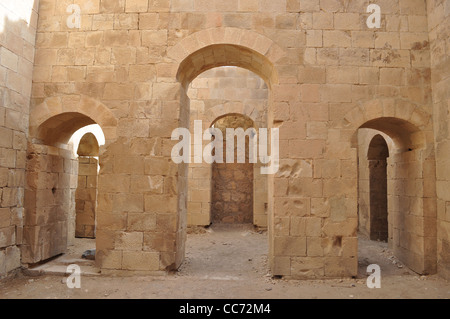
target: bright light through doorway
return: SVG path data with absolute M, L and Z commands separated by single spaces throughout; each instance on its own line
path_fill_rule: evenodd
M 75 157 L 77 157 L 77 151 L 81 138 L 87 133 L 92 133 L 96 138 L 98 142 L 99 146 L 101 146 L 105 144 L 105 137 L 103 132 L 100 126 L 96 124 L 92 124 L 94 125 L 89 125 L 82 128 L 75 132 L 72 136 L 69 142 L 70 149 L 72 149 L 72 151 Z

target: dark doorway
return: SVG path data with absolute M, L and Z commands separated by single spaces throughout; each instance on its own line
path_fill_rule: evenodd
M 376 135 L 372 140 L 369 146 L 368 152 L 370 196 L 370 209 L 369 213 L 370 219 L 370 239 L 379 241 L 388 242 L 388 220 L 387 169 L 387 157 L 389 157 L 389 152 L 387 144 L 384 138 L 380 135 Z

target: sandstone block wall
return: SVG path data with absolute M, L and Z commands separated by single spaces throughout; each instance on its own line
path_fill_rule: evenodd
M 93 157 L 78 157 L 78 178 L 77 187 L 75 195 L 75 204 L 76 220 L 75 237 L 86 238 L 95 238 L 95 233 L 97 198 L 98 174 L 97 176 L 98 160 Z
M 264 81 L 257 75 L 252 72 L 242 68 L 230 67 L 221 67 L 206 71 L 193 80 L 189 88 L 188 93 L 190 100 L 190 131 L 194 133 L 194 120 L 202 120 L 204 130 L 210 127 L 219 119 L 228 114 L 240 114 L 253 120 L 255 129 L 267 127 L 268 88 Z M 213 202 L 211 196 L 215 178 L 212 174 L 212 165 L 205 163 L 196 164 L 193 157 L 192 162 L 189 166 L 188 204 L 188 225 L 209 225 L 211 221 L 211 206 Z M 253 202 L 250 214 L 253 218 L 249 222 L 262 227 L 267 227 L 267 176 L 261 175 L 259 162 L 248 168 L 252 170 Z M 195 141 L 192 140 L 192 148 Z M 205 141 L 204 146 L 209 142 Z
M 29 107 L 32 83 L 31 83 L 34 59 L 34 50 L 37 23 L 38 1 L 23 1 L 19 7 L 16 1 L 1 1 L 0 6 L 0 156 L 0 277 L 21 266 L 20 246 L 23 242 L 25 177 L 26 155 L 28 131 Z
M 427 0 L 428 18 L 428 26 L 431 49 L 431 81 L 433 92 L 433 111 L 434 129 L 436 145 L 436 175 L 437 181 L 436 185 L 437 191 L 437 230 L 438 272 L 450 279 L 450 198 L 449 194 L 450 184 L 449 178 L 450 156 L 449 140 L 450 136 L 449 122 L 450 116 L 450 89 L 450 54 L 449 47 L 450 25 L 449 19 L 450 11 L 450 3 L 446 1 Z
M 232 163 L 225 162 L 228 140 L 223 140 L 224 158 L 224 163 L 212 163 L 212 187 L 211 218 L 213 223 L 233 223 L 238 224 L 249 223 L 253 223 L 253 201 L 254 189 L 253 163 L 249 162 L 249 149 L 239 150 L 245 154 L 245 163 L 237 163 L 238 146 L 235 140 L 234 148 L 235 161 Z M 222 131 L 223 136 L 226 136 L 226 128 L 242 128 L 244 131 L 253 127 L 253 121 L 241 116 L 228 115 L 218 120 L 214 123 L 214 127 Z M 248 137 L 246 143 L 249 144 Z
M 39 261 L 64 251 L 65 243 L 73 236 L 71 214 L 76 184 L 76 165 L 66 152 L 67 139 L 79 128 L 95 122 L 102 127 L 107 142 L 99 154 L 97 261 L 103 272 L 153 273 L 178 268 L 183 260 L 188 216 L 190 166 L 186 164 L 176 165 L 171 159 L 171 150 L 177 141 L 170 140 L 172 131 L 179 127 L 189 128 L 195 108 L 188 94 L 189 86 L 197 76 L 214 67 L 235 66 L 250 70 L 266 82 L 268 94 L 264 126 L 280 129 L 280 170 L 273 176 L 267 176 L 267 215 L 261 214 L 269 229 L 269 260 L 272 274 L 293 278 L 348 277 L 357 274 L 358 176 L 358 130 L 363 127 L 378 130 L 391 137 L 398 150 L 388 160 L 388 210 L 392 220 L 389 232 L 396 256 L 418 273 L 439 273 L 448 276 L 449 237 L 448 198 L 448 79 L 448 0 L 384 0 L 370 1 L 306 0 L 252 1 L 106 0 L 72 1 L 40 0 L 34 60 L 22 51 L 29 67 L 34 67 L 29 123 L 13 124 L 27 119 L 27 88 L 32 84 L 16 74 L 21 72 L 19 45 L 9 44 L 1 48 L 1 66 L 8 99 L 0 109 L 1 143 L 1 173 L 27 169 L 22 255 L 22 262 L 29 263 Z M 20 223 L 2 218 L 1 223 L 10 240 L 0 248 L 0 265 L 15 259 L 5 259 L 6 249 L 14 250 L 20 236 Z M 14 214 L 10 208 L 20 208 L 20 204 L 3 200 L 21 189 L 2 182 L 2 215 Z M 381 28 L 369 30 L 367 6 L 373 2 L 381 6 Z M 67 6 L 77 2 L 81 10 L 80 28 L 67 25 Z M 24 146 L 13 147 L 16 132 L 29 141 L 27 160 Z M 23 48 L 32 49 L 33 35 L 24 36 Z M 196 208 L 201 223 L 207 223 L 202 205 Z M 220 116 L 229 110 L 246 115 L 246 109 L 224 108 Z M 2 42 L 6 40 L 11 32 L 1 32 Z
M 78 176 L 78 162 L 73 156 L 71 151 L 49 146 L 29 144 L 27 155 L 27 180 L 25 192 L 24 240 L 21 246 L 23 264 L 33 264 L 38 262 L 66 252 L 68 245 L 72 244 L 75 237 L 75 194 Z
M 373 221 L 374 215 L 379 209 L 384 207 L 386 199 L 388 208 L 388 239 L 389 245 L 394 251 L 397 257 L 401 258 L 411 268 L 420 273 L 435 273 L 436 243 L 436 229 L 433 217 L 435 198 L 433 183 L 429 181 L 434 179 L 434 165 L 432 159 L 423 160 L 423 153 L 408 148 L 406 152 L 402 149 L 402 143 L 397 140 L 393 140 L 384 134 L 380 134 L 388 144 L 389 154 L 387 161 L 387 190 L 382 189 L 385 194 L 382 201 L 378 201 L 381 188 L 379 183 L 374 183 L 373 173 L 380 168 L 380 160 L 376 157 L 385 157 L 385 154 L 379 154 L 383 150 L 377 150 L 376 145 L 372 145 L 376 136 L 381 133 L 373 130 L 361 129 L 359 133 L 359 175 L 358 179 L 359 197 L 358 205 L 359 223 L 359 229 L 363 235 L 375 239 Z M 425 154 L 429 154 L 428 150 Z

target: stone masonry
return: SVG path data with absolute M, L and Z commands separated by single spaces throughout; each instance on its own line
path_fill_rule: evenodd
M 208 128 L 228 114 L 237 114 L 253 121 L 253 128 L 266 127 L 268 91 L 267 85 L 259 76 L 245 69 L 233 67 L 219 67 L 207 71 L 198 76 L 191 84 L 188 93 L 190 101 L 190 129 L 193 133 L 195 120 L 202 120 L 203 130 Z M 189 167 L 188 180 L 188 198 L 187 209 L 188 225 L 201 225 L 205 226 L 211 224 L 212 204 L 212 165 L 205 163 L 190 163 Z M 260 163 L 254 163 L 252 180 L 253 184 L 253 209 L 247 213 L 252 217 L 252 221 L 256 226 L 267 227 L 267 176 L 260 174 Z M 191 145 L 194 146 L 194 140 Z
M 0 277 L 21 266 L 21 253 L 20 248 L 24 243 L 24 227 L 26 216 L 24 209 L 24 198 L 26 178 L 25 172 L 27 159 L 26 153 L 27 147 L 28 129 L 33 70 L 34 65 L 35 41 L 38 16 L 38 3 L 27 3 L 23 9 L 27 10 L 26 15 L 8 2 L 1 1 L 0 6 L 0 155 Z M 25 15 L 28 21 L 24 21 Z
M 437 274 L 450 279 L 450 134 L 449 123 L 450 77 L 450 1 L 443 0 L 50 0 L 4 0 L 0 7 L 0 277 L 65 252 L 75 237 L 76 196 L 80 161 L 67 146 L 73 133 L 90 124 L 99 124 L 107 142 L 100 147 L 96 207 L 96 262 L 103 274 L 162 274 L 183 264 L 187 226 L 211 224 L 211 164 L 175 164 L 171 156 L 173 146 L 180 142 L 171 138 L 175 128 L 191 128 L 194 120 L 203 120 L 203 130 L 228 114 L 248 117 L 257 128 L 279 129 L 279 169 L 274 175 L 253 175 L 253 214 L 253 224 L 268 227 L 270 274 L 287 278 L 329 278 L 357 276 L 358 223 L 362 232 L 371 237 L 371 201 L 383 201 L 387 196 L 388 241 L 395 254 L 406 266 L 420 274 Z M 386 160 L 386 189 L 371 194 L 369 160 L 370 142 L 379 134 L 387 143 L 389 155 Z M 376 10 L 367 12 L 370 3 L 380 6 L 380 25 Z M 254 173 L 259 171 L 260 163 L 253 165 Z
M 254 187 L 253 168 L 254 164 L 249 162 L 249 149 L 248 147 L 243 151 L 245 155 L 245 163 L 238 163 L 237 159 L 238 147 L 236 141 L 233 149 L 235 159 L 233 163 L 227 163 L 224 158 L 224 163 L 214 163 L 212 166 L 212 199 L 211 208 L 212 222 L 221 223 L 253 223 L 253 185 Z M 231 128 L 235 129 L 240 128 L 244 130 L 253 127 L 253 121 L 240 116 L 228 115 L 218 120 L 214 123 L 214 127 L 222 131 L 223 136 L 226 136 L 226 129 Z M 223 140 L 224 157 L 226 156 L 227 144 L 227 140 Z M 245 142 L 248 143 L 248 137 Z
M 79 157 L 78 162 L 78 178 L 77 187 L 75 195 L 75 212 L 76 216 L 75 227 L 75 236 L 82 238 L 95 238 L 96 211 L 97 203 L 98 169 L 98 161 L 96 157 L 98 156 L 99 148 L 98 141 L 92 133 L 86 133 L 81 139 L 78 148 L 77 153 Z

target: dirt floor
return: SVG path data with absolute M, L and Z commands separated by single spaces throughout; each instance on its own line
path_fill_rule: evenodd
M 19 273 L 14 277 L 0 282 L 0 298 L 5 299 L 15 298 L 23 299 L 32 298 L 55 299 L 78 298 L 86 299 L 103 298 L 112 298 L 217 299 L 324 299 L 333 298 L 354 299 L 377 298 L 450 298 L 450 283 L 436 276 L 419 276 L 398 262 L 389 250 L 387 244 L 374 242 L 360 238 L 359 243 L 359 274 L 357 279 L 319 280 L 294 280 L 272 279 L 267 263 L 267 233 L 246 225 L 234 226 L 222 226 L 218 225 L 205 229 L 197 229 L 190 232 L 188 236 L 185 261 L 177 273 L 165 276 L 121 277 L 99 275 L 92 261 L 80 260 L 81 253 L 85 250 L 95 248 L 95 240 L 77 240 L 68 253 L 40 267 L 41 276 Z M 67 275 L 62 272 L 58 275 L 58 269 L 78 260 L 82 264 L 87 274 L 81 276 L 81 289 L 69 289 L 66 284 Z M 378 264 L 381 268 L 381 289 L 368 289 L 366 282 L 366 269 L 368 264 Z

